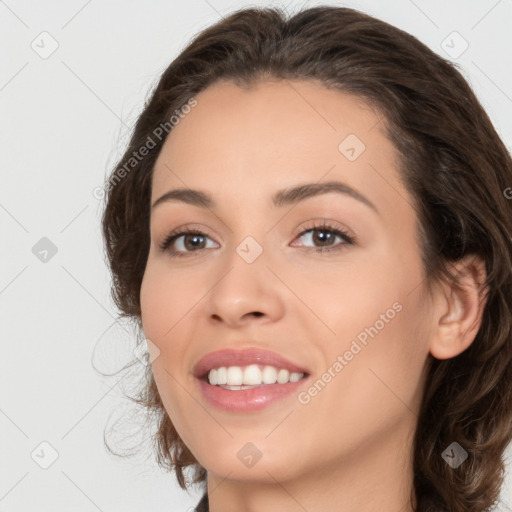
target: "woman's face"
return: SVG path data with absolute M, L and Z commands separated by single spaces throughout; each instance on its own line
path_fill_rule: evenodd
M 397 154 L 384 132 L 384 122 L 366 104 L 347 94 L 304 81 L 275 81 L 246 90 L 226 81 L 217 83 L 196 96 L 197 103 L 170 133 L 156 162 L 152 188 L 152 204 L 170 191 L 187 191 L 162 200 L 151 210 L 151 245 L 141 290 L 143 333 L 161 351 L 152 364 L 158 390 L 172 422 L 189 449 L 212 476 L 241 480 L 282 481 L 308 474 L 328 474 L 345 467 L 357 474 L 358 463 L 407 461 L 423 384 L 422 372 L 429 350 L 429 303 L 426 299 L 412 197 L 399 181 Z M 170 233 L 177 230 L 193 233 L 179 236 L 162 248 Z M 191 189 L 209 196 L 209 204 L 198 202 Z M 260 383 L 248 389 L 225 389 L 246 382 Z M 219 370 L 211 373 L 213 385 L 204 376 L 209 369 Z

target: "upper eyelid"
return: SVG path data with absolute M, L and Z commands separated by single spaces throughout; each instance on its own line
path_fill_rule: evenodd
M 353 232 L 349 227 L 337 220 L 326 217 L 315 217 L 301 223 L 296 228 L 292 230 L 292 234 L 295 236 L 309 230 L 316 229 L 338 229 L 347 233 L 347 234 L 355 236 Z M 187 223 L 180 227 L 167 231 L 165 236 L 167 236 L 174 231 L 180 232 L 180 234 L 197 231 L 210 236 L 207 232 L 209 230 L 200 224 L 192 223 Z
M 335 222 L 334 226 L 331 221 L 322 220 L 320 224 L 315 224 L 308 226 L 301 225 L 292 231 L 293 236 L 298 236 L 310 231 L 324 229 L 327 231 L 334 231 L 338 230 L 351 236 L 351 231 L 347 228 L 343 226 L 337 226 Z M 211 238 L 210 234 L 208 234 L 204 228 L 189 227 L 191 226 L 186 225 L 182 228 L 176 228 L 176 230 L 172 230 L 164 236 L 164 239 L 170 236 L 175 231 L 176 231 L 172 236 L 177 237 L 195 233 L 206 236 Z M 307 222 L 316 222 L 315 220 Z
M 300 235 L 307 231 L 318 229 L 333 230 L 337 230 L 341 231 L 354 238 L 356 237 L 352 230 L 345 225 L 336 220 L 323 217 L 318 218 L 314 218 L 302 223 L 296 228 L 291 232 L 296 236 Z

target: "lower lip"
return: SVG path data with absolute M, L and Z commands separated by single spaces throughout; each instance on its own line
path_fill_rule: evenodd
M 233 412 L 248 412 L 257 411 L 262 409 L 297 392 L 298 388 L 304 385 L 308 377 L 305 377 L 296 382 L 291 382 L 284 384 L 269 384 L 249 389 L 241 390 L 230 390 L 222 388 L 216 385 L 211 385 L 202 379 L 198 381 L 203 395 L 209 403 L 222 410 Z

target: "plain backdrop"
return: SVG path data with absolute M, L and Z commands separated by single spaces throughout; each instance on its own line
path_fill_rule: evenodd
M 440 54 L 455 61 L 476 92 L 509 149 L 512 139 L 512 68 L 509 61 L 512 44 L 512 2 L 508 0 L 415 0 L 327 2 L 255 2 L 220 0 L 155 1 L 87 0 L 33 2 L 10 0 L 0 2 L 0 62 L 0 147 L 1 163 L 0 214 L 1 230 L 0 301 L 2 354 L 0 361 L 0 512 L 76 511 L 149 512 L 192 510 L 199 498 L 198 492 L 186 493 L 178 488 L 174 476 L 157 469 L 149 445 L 135 458 L 120 460 L 108 454 L 103 445 L 104 429 L 131 406 L 122 396 L 122 374 L 104 378 L 99 372 L 113 373 L 132 358 L 135 339 L 126 325 L 116 322 L 116 312 L 110 297 L 110 278 L 105 264 L 99 226 L 102 204 L 98 188 L 124 148 L 136 117 L 159 76 L 194 34 L 234 10 L 248 5 L 280 5 L 292 12 L 303 6 L 334 4 L 358 8 L 410 32 Z M 146 439 L 135 422 L 123 421 L 119 439 L 123 441 L 123 431 L 134 446 Z M 511 470 L 509 465 L 501 510 L 512 510 Z

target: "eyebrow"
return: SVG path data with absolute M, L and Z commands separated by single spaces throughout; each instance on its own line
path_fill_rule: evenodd
M 368 199 L 355 189 L 344 183 L 337 181 L 331 181 L 323 183 L 309 183 L 281 190 L 274 194 L 272 198 L 272 204 L 276 207 L 283 207 L 289 205 L 296 204 L 308 198 L 334 192 L 354 198 L 372 209 L 378 214 L 380 214 L 376 206 Z M 153 202 L 152 209 L 160 204 L 166 202 L 178 201 L 192 205 L 210 209 L 215 209 L 217 205 L 214 199 L 208 194 L 202 191 L 186 188 L 172 189 Z

